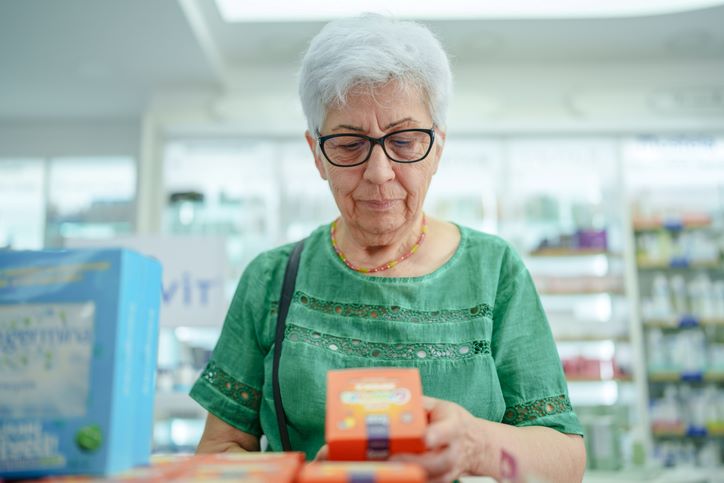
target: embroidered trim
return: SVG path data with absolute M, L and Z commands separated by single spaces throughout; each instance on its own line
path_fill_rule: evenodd
M 261 393 L 252 387 L 236 380 L 222 369 L 218 367 L 214 361 L 210 361 L 202 373 L 201 377 L 207 382 L 224 395 L 238 403 L 255 411 L 259 409 L 261 400 Z
M 475 319 L 481 317 L 492 318 L 492 308 L 487 304 L 479 304 L 469 308 L 461 309 L 433 311 L 422 311 L 393 306 L 358 304 L 340 303 L 319 299 L 308 295 L 300 291 L 296 291 L 293 300 L 314 311 L 346 317 L 373 319 L 391 321 L 400 321 L 416 323 L 433 323 Z M 272 314 L 276 313 L 279 304 L 272 304 L 271 310 Z
M 329 351 L 375 359 L 401 360 L 444 359 L 453 359 L 457 360 L 471 358 L 481 354 L 490 354 L 490 342 L 486 340 L 478 340 L 461 343 L 426 343 L 404 344 L 389 344 L 363 341 L 358 339 L 350 339 L 317 332 L 312 330 L 291 324 L 286 326 L 285 333 L 285 338 L 293 342 L 301 342 L 325 349 Z
M 569 399 L 565 394 L 546 398 L 528 402 L 507 408 L 503 418 L 503 423 L 517 426 L 527 421 L 532 421 L 541 417 L 559 414 L 572 411 L 572 407 Z

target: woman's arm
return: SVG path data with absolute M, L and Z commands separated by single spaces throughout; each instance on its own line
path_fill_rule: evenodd
M 581 482 L 585 468 L 586 455 L 582 437 L 561 433 L 550 428 L 539 426 L 517 427 L 476 418 L 456 403 L 425 397 L 425 403 L 430 421 L 426 435 L 428 452 L 420 455 L 401 455 L 391 458 L 396 460 L 412 461 L 421 464 L 427 471 L 430 481 L 448 483 L 462 475 L 490 476 L 497 480 L 512 479 L 510 474 L 503 474 L 503 451 L 515 458 L 518 475 L 529 475 L 553 482 Z
M 241 431 L 228 424 L 209 412 L 206 422 L 205 428 L 198 446 L 196 450 L 197 454 L 210 453 L 235 452 L 260 451 L 259 437 Z

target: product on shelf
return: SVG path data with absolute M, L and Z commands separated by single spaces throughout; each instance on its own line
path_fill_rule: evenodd
M 532 252 L 533 255 L 547 255 L 574 254 L 578 253 L 582 254 L 604 252 L 608 249 L 607 230 L 583 229 L 578 229 L 572 234 L 563 234 L 555 238 L 544 238 Z
M 585 380 L 600 380 L 623 379 L 630 377 L 619 368 L 614 359 L 602 359 L 577 356 L 578 357 L 567 358 L 562 360 L 565 375 L 570 380 L 582 379 Z
M 667 321 L 674 325 L 696 325 L 701 322 L 718 321 L 724 322 L 724 279 L 713 278 L 705 272 L 698 271 L 692 276 L 686 277 L 680 273 L 668 276 L 662 272 L 654 272 L 651 284 L 650 297 L 642 297 L 641 308 L 641 314 L 645 322 L 656 321 Z
M 639 233 L 636 239 L 637 259 L 640 266 L 644 268 L 659 266 L 667 266 L 683 268 L 701 266 L 716 265 L 720 259 L 720 249 L 715 235 L 702 231 L 675 231 L 663 229 L 657 231 Z
M 360 482 L 389 483 L 423 483 L 427 481 L 425 472 L 420 466 L 409 463 L 383 462 L 313 462 L 304 466 L 297 479 L 297 483 L 337 483 Z
M 0 476 L 16 478 L 54 474 L 103 474 L 114 473 L 148 461 L 150 451 L 155 379 L 159 303 L 161 296 L 161 267 L 157 261 L 128 250 L 95 250 L 0 252 L 0 362 Z
M 427 422 L 422 402 L 422 393 L 419 369 L 386 368 L 338 370 L 328 371 L 327 390 L 326 441 L 329 447 L 329 459 L 354 461 L 387 459 L 390 455 L 398 453 L 419 453 L 425 450 L 424 435 Z

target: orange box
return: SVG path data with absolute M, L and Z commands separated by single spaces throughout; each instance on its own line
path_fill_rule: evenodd
M 346 483 L 357 482 L 380 483 L 423 483 L 427 480 L 424 470 L 418 465 L 409 463 L 387 462 L 313 462 L 305 465 L 298 476 L 297 483 Z
M 230 480 L 247 483 L 293 483 L 304 460 L 304 454 L 300 452 L 276 453 L 266 453 L 251 452 L 247 453 L 229 453 L 194 456 L 189 469 L 183 476 L 183 481 L 189 482 L 193 481 Z
M 194 482 L 208 482 L 218 480 L 233 480 L 239 483 L 290 483 L 294 482 L 304 460 L 304 454 L 300 452 L 276 453 L 266 453 L 250 452 L 248 453 L 233 453 L 190 455 L 154 455 L 151 459 L 151 465 L 138 467 L 120 474 L 112 478 L 113 482 L 134 483 L 164 483 L 173 481 Z M 44 483 L 102 483 L 109 480 L 97 478 L 71 477 L 71 476 L 40 480 Z
M 392 454 L 405 453 L 421 453 L 425 450 L 424 437 L 427 421 L 422 402 L 421 383 L 418 368 L 367 368 L 328 371 L 327 383 L 326 418 L 325 436 L 329 449 L 329 460 L 340 461 L 384 460 Z

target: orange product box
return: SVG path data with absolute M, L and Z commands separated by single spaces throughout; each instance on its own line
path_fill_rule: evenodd
M 64 476 L 50 477 L 40 480 L 41 483 L 102 483 L 110 481 L 115 482 L 132 482 L 155 483 L 164 483 L 170 481 L 176 481 L 184 476 L 188 472 L 193 459 L 198 457 L 190 454 L 166 454 L 162 455 L 152 455 L 150 459 L 150 464 L 136 467 L 109 478 L 82 476 Z
M 199 455 L 154 455 L 151 459 L 151 465 L 138 467 L 115 476 L 110 481 L 121 483 L 139 482 L 148 483 L 184 482 L 210 482 L 218 480 L 232 480 L 238 483 L 293 483 L 304 460 L 304 454 L 300 452 L 278 453 L 265 453 L 251 452 L 244 453 L 203 454 Z M 51 479 L 44 479 L 41 483 L 101 483 L 109 480 L 92 478 L 74 477 L 58 477 Z
M 305 464 L 298 476 L 297 483 L 352 483 L 356 482 L 373 483 L 423 483 L 427 480 L 423 468 L 416 464 L 396 462 L 316 462 Z
M 199 481 L 232 480 L 245 483 L 293 483 L 304 460 L 304 454 L 300 452 L 276 453 L 266 453 L 250 452 L 248 453 L 228 453 L 208 455 L 201 455 L 194 457 L 193 462 L 188 471 L 184 474 L 183 481 L 188 482 Z
M 328 372 L 327 385 L 325 437 L 329 448 L 329 460 L 340 461 L 384 460 L 394 453 L 421 453 L 425 450 L 424 437 L 427 421 L 422 402 L 422 391 L 419 371 L 415 368 L 366 368 L 360 369 L 332 370 Z

